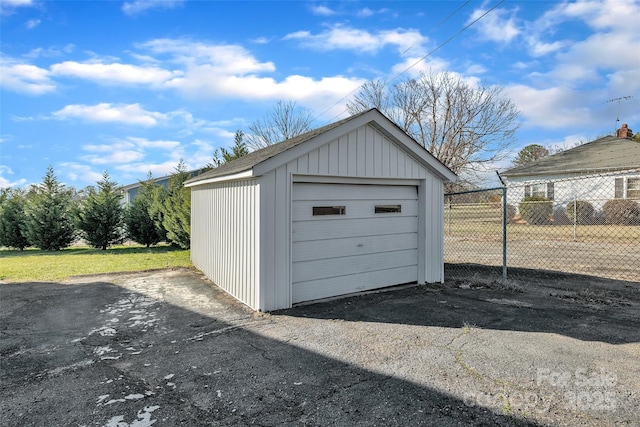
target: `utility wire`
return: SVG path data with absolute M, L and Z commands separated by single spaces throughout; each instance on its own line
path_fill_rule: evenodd
M 384 82 L 384 85 L 386 85 L 411 69 L 439 50 L 483 18 L 494 10 L 506 0 L 501 0 L 477 18 L 472 21 L 442 43 L 430 51 L 411 65 Z M 317 119 L 333 108 L 338 105 L 358 91 L 365 85 L 363 84 L 353 90 L 330 106 L 317 116 Z M 328 123 L 333 121 L 347 111 L 346 109 L 334 116 L 326 122 Z M 446 21 L 463 7 L 459 7 L 455 12 L 445 19 Z

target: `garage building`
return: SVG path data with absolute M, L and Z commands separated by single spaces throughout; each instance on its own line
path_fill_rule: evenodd
M 443 183 L 456 180 L 456 175 L 375 108 L 249 154 L 189 180 L 184 184 L 191 189 L 191 257 L 194 264 L 211 280 L 231 295 L 256 310 L 267 311 L 289 307 L 299 302 L 407 283 L 431 283 L 443 281 Z

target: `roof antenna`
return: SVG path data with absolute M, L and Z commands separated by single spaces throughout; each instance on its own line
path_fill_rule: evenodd
M 616 98 L 605 101 L 605 103 L 617 102 L 617 106 L 616 121 L 613 134 L 615 137 L 618 127 L 618 122 L 620 121 L 619 116 L 620 106 L 620 102 L 623 100 L 627 100 L 633 97 L 634 96 L 625 96 Z

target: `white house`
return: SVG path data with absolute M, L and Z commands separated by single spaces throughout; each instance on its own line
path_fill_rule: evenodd
M 124 205 L 130 205 L 138 194 L 142 185 L 147 180 L 143 180 L 135 183 L 129 184 L 121 187 L 123 194 L 121 202 Z M 165 188 L 168 188 L 168 183 L 173 175 L 168 175 L 162 177 L 152 178 L 152 182 Z M 195 176 L 202 173 L 206 170 L 204 168 L 193 170 L 188 172 L 189 176 Z
M 189 180 L 185 184 L 191 191 L 191 257 L 194 264 L 222 289 L 254 309 L 265 311 L 291 307 L 293 303 L 406 283 L 431 283 L 443 281 L 443 183 L 456 180 L 457 176 L 377 110 L 373 109 L 251 153 Z
M 510 169 L 501 173 L 502 177 L 506 178 L 508 188 L 507 197 L 509 203 L 517 204 L 526 196 L 542 196 L 554 201 L 557 206 L 564 206 L 572 200 L 586 200 L 591 202 L 596 209 L 600 209 L 607 200 L 616 199 L 625 199 L 640 200 L 640 142 L 633 140 L 631 130 L 625 124 L 614 136 L 607 136 L 559 153 L 545 157 L 531 163 Z

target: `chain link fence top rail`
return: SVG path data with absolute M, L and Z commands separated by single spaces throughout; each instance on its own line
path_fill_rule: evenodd
M 539 272 L 561 272 L 640 282 L 640 170 L 624 173 L 602 174 L 585 177 L 521 183 L 511 183 L 505 188 L 445 194 L 444 226 L 446 275 L 450 276 L 458 270 L 470 270 L 479 265 L 495 268 L 495 274 L 501 274 L 505 266 L 510 278 L 526 273 L 526 269 L 533 269 Z M 503 220 L 503 206 L 507 208 Z M 502 226 L 506 218 L 506 232 Z M 506 193 L 506 203 L 502 203 Z M 503 263 L 506 254 L 506 266 Z

